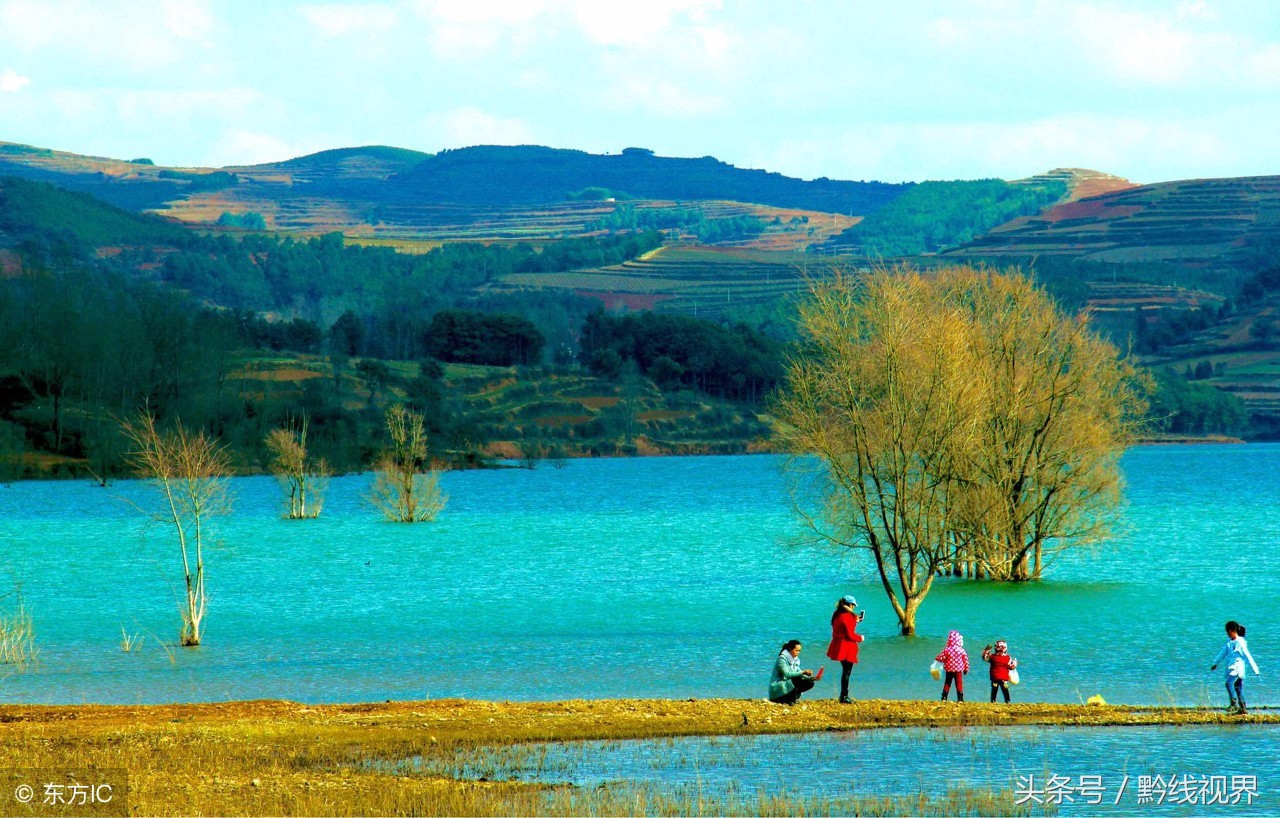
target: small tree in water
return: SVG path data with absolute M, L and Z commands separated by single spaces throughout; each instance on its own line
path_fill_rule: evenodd
M 128 462 L 138 475 L 149 480 L 155 488 L 158 502 L 152 511 L 135 505 L 151 519 L 173 529 L 181 559 L 184 583 L 184 596 L 179 606 L 182 623 L 180 642 L 184 646 L 200 645 L 207 602 L 204 558 L 210 517 L 229 514 L 232 504 L 226 481 L 232 473 L 226 449 L 203 431 L 191 432 L 177 422 L 171 432 L 160 432 L 153 414 L 143 412 L 122 424 L 122 430 L 134 448 L 128 455 Z
M 328 482 L 328 470 L 323 460 L 315 461 L 310 459 L 307 446 L 308 420 L 305 416 L 301 421 L 290 423 L 287 427 L 274 429 L 266 437 L 266 445 L 271 454 L 270 468 L 277 478 L 285 494 L 285 518 L 290 519 L 314 519 L 321 513 Z
M 386 425 L 391 444 L 383 453 L 375 466 L 375 481 L 367 498 L 389 521 L 400 522 L 432 521 L 445 506 L 447 499 L 439 484 L 439 470 L 432 467 L 428 459 L 429 451 L 423 416 L 397 404 L 387 410 Z

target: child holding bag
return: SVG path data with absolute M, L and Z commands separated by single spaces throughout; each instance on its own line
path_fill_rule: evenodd
M 1011 673 L 1016 672 L 1017 660 L 1009 655 L 1006 640 L 997 640 L 993 650 L 991 645 L 985 646 L 982 655 L 982 659 L 989 663 L 989 677 L 991 684 L 990 702 L 995 703 L 998 690 L 1003 691 L 1004 703 L 1010 703 L 1010 693 Z
M 970 670 L 969 660 L 966 652 L 963 647 L 963 637 L 958 631 L 953 630 L 949 633 L 947 644 L 942 653 L 935 657 L 935 661 L 941 662 L 946 674 L 941 696 L 941 701 L 947 701 L 952 683 L 955 682 L 958 703 L 964 701 L 963 690 L 963 675 Z

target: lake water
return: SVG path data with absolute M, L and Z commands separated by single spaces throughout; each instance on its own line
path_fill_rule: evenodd
M 104 489 L 82 482 L 31 482 L 0 486 L 0 592 L 18 582 L 33 617 L 41 656 L 34 670 L 0 679 L 0 702 L 131 703 L 269 698 L 337 702 L 454 697 L 527 700 L 584 697 L 761 697 L 780 643 L 793 637 L 806 641 L 805 666 L 817 666 L 829 636 L 829 617 L 835 598 L 852 591 L 868 612 L 852 690 L 856 697 L 936 698 L 939 687 L 926 670 L 950 628 L 962 630 L 975 665 L 983 643 L 1005 637 L 1023 670 L 1014 700 L 1075 702 L 1098 692 L 1113 703 L 1225 704 L 1220 675 L 1207 673 L 1230 617 L 1244 622 L 1264 677 L 1246 683 L 1251 706 L 1280 704 L 1273 679 L 1280 654 L 1280 548 L 1280 445 L 1138 447 L 1123 459 L 1129 489 L 1125 531 L 1091 552 L 1062 557 L 1039 583 L 1016 586 L 940 581 L 922 606 L 917 639 L 902 639 L 882 591 L 858 559 L 790 542 L 799 529 L 790 512 L 779 459 L 769 456 L 572 460 L 562 469 L 472 471 L 444 475 L 451 502 L 435 524 L 383 523 L 360 501 L 368 476 L 334 479 L 323 517 L 312 522 L 279 520 L 279 492 L 272 478 L 236 479 L 236 514 L 217 523 L 222 546 L 207 557 L 210 598 L 204 646 L 178 649 L 175 583 L 180 582 L 177 548 L 163 531 L 146 531 L 122 497 L 135 497 L 146 487 L 124 480 Z M 970 699 L 987 693 L 981 667 L 970 679 Z M 121 631 L 143 637 L 139 652 L 120 648 Z M 814 695 L 834 696 L 833 667 Z
M 586 790 L 603 784 L 652 788 L 672 796 L 687 793 L 749 801 L 756 794 L 818 800 L 855 796 L 908 797 L 921 794 L 940 799 L 956 788 L 1006 793 L 1008 810 L 1051 804 L 1064 813 L 1275 815 L 1280 796 L 1280 783 L 1273 775 L 1280 763 L 1276 726 L 1231 726 L 1213 727 L 1115 727 L 1095 728 L 1025 727 L 862 730 L 805 734 L 540 744 L 521 748 L 523 752 L 475 760 L 469 774 L 493 779 L 570 783 Z M 417 762 L 406 767 L 432 773 Z

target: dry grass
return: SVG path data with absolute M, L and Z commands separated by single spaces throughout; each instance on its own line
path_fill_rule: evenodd
M 508 703 L 449 700 L 359 705 L 310 706 L 276 701 L 134 707 L 76 706 L 58 707 L 0 706 L 0 756 L 43 770 L 94 769 L 128 777 L 130 813 L 150 815 L 651 814 L 944 814 L 1008 812 L 1007 794 L 963 791 L 943 800 L 851 798 L 837 801 L 749 795 L 704 798 L 692 793 L 628 787 L 589 790 L 510 782 L 467 781 L 456 778 L 460 759 L 520 757 L 527 742 L 800 732 L 878 727 L 1037 724 L 1090 726 L 1121 724 L 1213 724 L 1232 720 L 1208 710 L 1017 704 L 1010 706 L 909 701 L 863 701 L 847 707 L 825 700 L 784 707 L 753 700 L 629 700 Z M 1280 716 L 1250 716 L 1250 722 L 1279 722 Z M 422 759 L 419 765 L 403 765 L 405 759 Z

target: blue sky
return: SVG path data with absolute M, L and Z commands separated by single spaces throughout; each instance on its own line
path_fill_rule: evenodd
M 387 144 L 429 151 L 475 144 L 541 144 L 606 153 L 637 145 L 671 156 L 712 155 L 739 166 L 764 168 L 806 178 L 906 180 L 1025 176 L 1057 166 L 1089 167 L 1145 182 L 1182 178 L 1280 173 L 1280 2 L 1040 2 L 1012 0 L 954 0 L 950 2 L 758 2 L 725 0 L 417 0 L 331 3 L 270 0 L 93 0 L 89 2 L 0 1 L 0 140 L 119 158 L 149 157 L 161 164 L 187 166 L 245 165 L 350 145 Z

